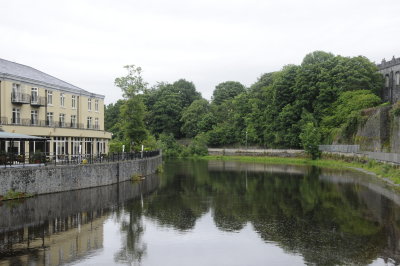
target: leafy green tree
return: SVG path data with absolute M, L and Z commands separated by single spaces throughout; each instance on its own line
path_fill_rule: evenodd
M 264 88 L 269 86 L 273 84 L 275 76 L 280 72 L 269 72 L 271 73 L 266 73 L 260 76 L 255 83 L 251 85 L 249 91 L 252 93 L 256 93 Z
M 123 97 L 126 98 L 131 98 L 137 95 L 137 94 L 146 90 L 148 83 L 144 81 L 142 75 L 141 76 L 142 71 L 141 67 L 137 67 L 134 65 L 127 65 L 123 67 L 129 72 L 126 76 L 116 78 L 115 81 L 115 85 L 121 89 L 123 93 Z
M 126 100 L 119 99 L 115 104 L 112 103 L 106 106 L 105 107 L 104 117 L 105 121 L 104 122 L 105 130 L 113 133 L 113 138 L 119 139 L 123 139 L 123 132 L 122 125 L 120 107 L 124 104 Z
M 213 103 L 218 105 L 222 103 L 227 100 L 232 99 L 241 93 L 245 92 L 245 88 L 241 83 L 233 81 L 227 81 L 217 85 L 213 93 L 212 100 Z
M 186 136 L 191 138 L 195 136 L 201 132 L 207 131 L 208 128 L 205 116 L 207 115 L 210 110 L 208 101 L 204 99 L 199 99 L 201 100 L 196 100 L 192 102 L 190 106 L 183 110 L 181 118 L 181 122 L 183 123 L 181 130 Z
M 318 129 L 312 122 L 308 122 L 304 127 L 300 135 L 300 137 L 304 150 L 311 156 L 312 160 L 314 160 L 320 157 L 321 153 L 318 146 L 320 143 L 321 139 L 321 135 Z
M 179 95 L 181 100 L 182 106 L 184 108 L 188 107 L 193 101 L 202 99 L 200 93 L 196 91 L 196 88 L 192 81 L 190 82 L 184 79 L 179 79 L 181 80 L 176 81 L 172 84 L 172 88 L 173 86 L 175 92 Z
M 122 105 L 121 110 L 121 117 L 124 122 L 122 127 L 125 137 L 131 141 L 136 143 L 140 143 L 146 139 L 148 134 L 143 120 L 145 112 L 145 107 L 142 100 L 140 96 L 135 96 L 129 99 Z
M 208 151 L 207 142 L 208 142 L 206 134 L 202 133 L 202 134 L 197 135 L 193 140 L 188 147 L 188 152 L 191 156 L 196 155 L 203 156 L 208 155 Z
M 323 125 L 330 128 L 339 127 L 345 122 L 347 118 L 351 113 L 360 111 L 360 110 L 368 108 L 373 107 L 381 103 L 381 99 L 370 91 L 366 90 L 357 90 L 355 91 L 349 91 L 342 93 L 338 99 L 334 103 L 331 107 L 331 115 L 325 116 L 322 122 Z
M 126 100 L 120 107 L 120 115 L 121 119 L 120 122 L 124 137 L 131 142 L 139 143 L 147 138 L 147 132 L 144 121 L 145 113 L 145 106 L 143 103 L 143 96 L 138 94 L 147 88 L 147 83 L 143 81 L 141 74 L 141 68 L 133 65 L 129 65 L 125 67 L 129 73 L 126 76 L 117 78 L 115 80 L 115 85 L 121 89 Z
M 144 92 L 144 100 L 148 111 L 147 120 L 148 125 L 152 133 L 158 135 L 162 133 L 168 134 L 172 133 L 176 138 L 180 138 L 184 135 L 181 131 L 183 123 L 181 120 L 183 112 L 193 101 L 201 99 L 200 95 L 196 90 L 192 83 L 182 79 L 171 84 L 167 83 L 159 83 L 151 89 Z

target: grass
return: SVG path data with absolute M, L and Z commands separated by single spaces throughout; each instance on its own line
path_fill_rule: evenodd
M 308 158 L 298 158 L 276 157 L 245 156 L 204 156 L 203 159 L 210 160 L 221 160 L 234 161 L 249 162 L 273 164 L 305 165 L 309 165 L 314 166 L 330 168 L 346 168 L 366 171 L 372 173 L 381 178 L 385 179 L 391 183 L 396 184 L 400 184 L 400 166 L 387 164 L 368 159 L 364 157 L 349 157 L 330 155 L 332 156 L 324 156 L 324 158 L 316 160 L 312 160 Z
M 143 175 L 139 174 L 135 174 L 131 176 L 131 180 L 135 182 L 138 182 L 144 179 Z
M 0 196 L 0 201 L 4 200 L 8 200 L 19 199 L 31 197 L 33 196 L 32 194 L 24 193 L 25 192 L 20 192 L 12 190 L 9 190 L 4 196 Z

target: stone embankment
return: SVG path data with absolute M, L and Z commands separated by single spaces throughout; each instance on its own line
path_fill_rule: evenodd
M 86 165 L 72 165 L 50 166 L 15 168 L 8 168 L 0 169 L 0 195 L 4 195 L 10 190 L 31 194 L 43 194 L 75 190 L 86 188 L 108 185 L 130 180 L 133 175 L 141 175 L 145 176 L 155 173 L 157 169 L 162 162 L 162 155 L 148 158 L 124 161 L 102 163 Z
M 209 148 L 208 151 L 209 155 L 214 155 L 239 156 L 261 156 L 282 157 L 300 157 L 305 155 L 304 150 L 282 149 L 233 149 L 213 148 Z

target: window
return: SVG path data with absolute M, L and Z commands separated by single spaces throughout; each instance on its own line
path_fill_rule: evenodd
M 387 74 L 385 77 L 385 87 L 388 88 L 389 86 L 389 77 Z
M 54 139 L 54 143 L 56 148 L 55 149 L 56 155 L 65 155 L 67 150 L 67 138 L 65 137 L 55 137 Z M 56 159 L 62 159 L 62 157 L 61 156 Z
M 60 113 L 59 116 L 59 126 L 61 127 L 65 127 L 65 114 Z
M 81 151 L 79 148 L 82 144 L 82 142 L 81 138 L 75 137 L 73 137 L 72 140 L 72 154 L 74 155 L 76 155 L 82 152 Z
M 13 108 L 12 113 L 12 123 L 15 124 L 19 124 L 21 123 L 20 110 L 19 108 Z
M 54 121 L 53 118 L 53 112 L 48 112 L 47 115 L 47 125 L 49 126 L 53 126 Z
M 36 110 L 32 110 L 31 113 L 31 125 L 38 125 L 38 111 Z
M 31 103 L 38 103 L 38 88 L 31 88 Z
M 90 97 L 88 100 L 88 111 L 91 111 L 92 109 L 92 100 Z
M 92 117 L 87 117 L 87 128 L 90 129 L 92 128 Z
M 52 91 L 48 91 L 47 94 L 47 103 L 48 105 L 52 105 L 53 103 L 53 95 Z
M 395 76 L 396 80 L 396 84 L 397 86 L 400 85 L 400 72 L 397 72 Z
M 77 124 L 76 115 L 71 115 L 71 126 L 72 128 L 76 128 L 77 126 Z
M 76 96 L 74 95 L 72 95 L 72 109 L 76 109 Z
M 99 100 L 97 99 L 95 99 L 95 111 L 98 112 L 99 110 Z
M 22 100 L 22 97 L 21 88 L 20 84 L 13 83 L 12 88 L 12 101 L 16 101 L 18 102 Z
M 65 106 L 65 97 L 64 93 L 61 93 L 60 96 L 60 106 L 63 107 Z
M 12 92 L 18 94 L 16 93 L 21 93 L 21 88 L 20 84 L 13 83 Z
M 95 118 L 95 122 L 94 127 L 95 129 L 99 129 L 99 118 Z

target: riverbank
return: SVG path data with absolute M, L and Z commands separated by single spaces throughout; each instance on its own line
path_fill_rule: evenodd
M 0 199 L 4 200 L 8 199 L 19 198 L 26 196 L 54 193 L 103 186 L 118 183 L 132 179 L 134 175 L 147 176 L 156 172 L 162 162 L 162 155 L 157 155 L 152 157 L 142 158 L 112 162 L 106 162 L 93 164 L 67 165 L 50 165 L 39 167 L 9 168 L 0 168 Z
M 322 159 L 314 160 L 307 158 L 299 157 L 301 158 L 295 158 L 255 156 L 214 156 L 213 155 L 200 157 L 203 159 L 210 160 L 233 160 L 245 162 L 263 163 L 272 164 L 306 165 L 331 168 L 346 168 L 374 175 L 384 180 L 389 183 L 394 185 L 400 190 L 400 166 L 387 164 L 364 158 L 354 158 L 330 155 L 325 155 Z

